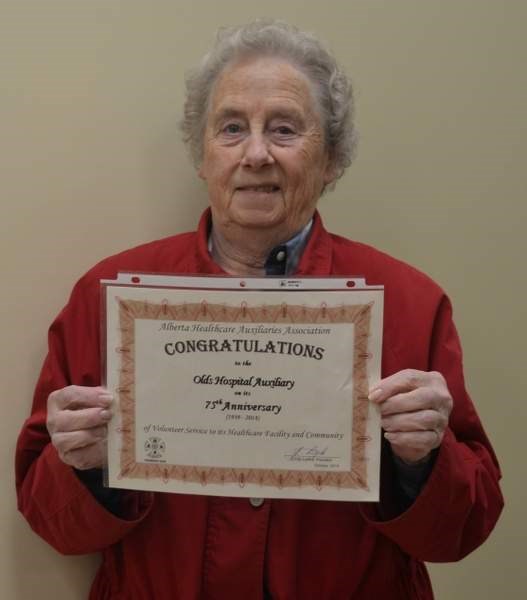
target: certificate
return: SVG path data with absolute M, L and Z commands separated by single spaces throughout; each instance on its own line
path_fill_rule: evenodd
M 108 486 L 120 488 L 209 495 L 361 501 L 377 501 L 379 496 L 380 426 L 379 413 L 367 398 L 370 385 L 380 378 L 383 296 L 382 286 L 367 286 L 364 280 L 335 278 L 307 279 L 206 277 L 123 273 L 115 280 L 102 282 L 105 322 L 103 348 L 106 365 L 106 386 L 115 396 L 114 416 L 108 427 Z

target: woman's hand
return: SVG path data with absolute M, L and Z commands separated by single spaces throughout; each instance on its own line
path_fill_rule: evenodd
M 436 372 L 426 372 L 408 369 L 401 371 L 382 380 L 370 391 L 369 400 L 379 406 L 382 427 L 385 431 L 384 436 L 390 443 L 394 454 L 407 463 L 417 462 L 427 457 L 432 450 L 440 446 L 453 404 L 453 401 L 443 376 Z
M 102 387 L 69 386 L 53 392 L 49 395 L 47 405 L 47 427 L 51 440 L 63 462 L 77 469 L 83 470 L 102 467 L 106 461 L 107 422 L 113 417 L 110 408 L 112 401 L 112 395 Z

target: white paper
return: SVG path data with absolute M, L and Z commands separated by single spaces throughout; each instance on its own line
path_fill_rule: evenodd
M 380 378 L 383 289 L 369 287 L 361 280 L 327 279 L 250 279 L 207 277 L 169 277 L 139 274 L 122 274 L 116 282 L 104 282 L 106 305 L 106 385 L 116 398 L 115 417 L 109 425 L 108 454 L 108 484 L 113 487 L 213 495 L 344 500 L 378 500 L 380 445 L 379 414 L 366 398 L 370 383 Z

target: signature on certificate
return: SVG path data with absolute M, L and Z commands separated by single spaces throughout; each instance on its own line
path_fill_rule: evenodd
M 329 447 L 327 446 L 321 446 L 316 445 L 312 446 L 302 446 L 294 448 L 293 450 L 285 454 L 284 457 L 292 461 L 314 462 L 322 459 L 325 461 L 330 461 L 337 460 L 341 457 L 328 456 L 327 454 Z

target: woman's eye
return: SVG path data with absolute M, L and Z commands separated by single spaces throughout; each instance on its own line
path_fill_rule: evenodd
M 239 124 L 233 123 L 229 123 L 223 127 L 223 133 L 230 134 L 228 135 L 233 135 L 237 134 L 241 132 L 241 127 Z
M 295 134 L 295 131 L 290 127 L 286 125 L 277 126 L 274 130 L 275 133 L 281 136 L 291 136 Z

